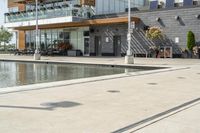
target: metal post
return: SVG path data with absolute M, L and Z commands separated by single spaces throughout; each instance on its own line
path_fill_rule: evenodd
M 128 31 L 127 36 L 128 48 L 127 53 L 125 57 L 125 63 L 128 64 L 133 64 L 134 62 L 134 56 L 132 56 L 131 49 L 131 0 L 128 0 Z
M 36 50 L 38 50 L 38 40 L 39 42 L 38 38 L 39 40 L 38 36 L 39 38 L 38 33 L 38 0 L 36 0 Z
M 131 13 L 130 0 L 128 0 L 128 33 L 127 37 L 128 45 L 127 56 L 130 56 L 131 54 Z
M 36 4 L 35 7 L 36 5 L 36 10 L 35 8 L 36 12 L 36 44 L 34 56 L 34 60 L 40 60 L 41 54 L 40 56 L 39 45 L 39 38 L 38 25 L 38 0 L 35 0 Z

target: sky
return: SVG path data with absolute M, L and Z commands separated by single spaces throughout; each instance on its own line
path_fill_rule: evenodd
M 0 28 L 4 23 L 4 13 L 8 12 L 7 5 L 7 0 L 0 0 Z M 11 44 L 16 43 L 15 34 L 13 34 L 13 37 L 11 41 L 10 42 Z
M 4 24 L 4 13 L 7 12 L 7 0 L 0 0 L 0 26 Z

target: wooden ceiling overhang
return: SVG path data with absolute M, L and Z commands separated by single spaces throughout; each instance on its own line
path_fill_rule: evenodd
M 49 24 L 39 25 L 39 29 L 56 29 L 60 28 L 77 27 L 84 27 L 97 26 L 106 25 L 119 24 L 128 23 L 128 18 L 126 17 L 119 17 L 117 18 L 109 18 L 99 19 L 95 19 L 85 20 L 77 22 L 71 22 L 61 23 Z M 35 28 L 35 26 L 22 26 L 24 27 L 19 27 L 13 28 L 16 30 L 34 30 Z M 140 21 L 140 18 L 136 17 L 131 17 L 131 21 L 134 21 L 137 25 Z
M 9 3 L 15 3 L 22 4 L 35 3 L 35 0 L 10 0 Z M 95 6 L 95 0 L 80 0 L 80 4 L 83 5 L 88 5 Z M 43 2 L 47 3 L 54 2 L 66 2 L 69 0 L 38 0 L 39 3 L 43 3 Z
M 31 3 L 35 3 L 35 0 L 11 0 L 10 3 L 14 3 L 23 4 Z M 39 0 L 38 1 L 39 3 L 46 2 L 47 1 L 47 2 L 51 0 Z M 59 0 L 61 1 L 63 0 Z

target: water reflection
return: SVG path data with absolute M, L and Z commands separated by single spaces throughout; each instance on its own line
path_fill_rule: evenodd
M 107 75 L 118 74 L 126 72 L 135 71 L 140 71 L 137 69 L 130 69 L 111 67 L 91 66 L 81 65 L 77 65 L 67 64 L 69 65 L 61 64 L 47 64 L 35 63 L 37 64 L 32 63 L 12 62 L 0 62 L 0 88 L 15 86 L 30 84 L 48 82 L 65 80 L 81 78 L 90 77 L 100 76 Z

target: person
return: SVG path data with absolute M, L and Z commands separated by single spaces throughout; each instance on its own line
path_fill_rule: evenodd
M 14 55 L 19 55 L 19 49 L 15 49 L 14 51 Z
M 160 57 L 159 56 L 159 50 L 158 49 L 154 50 L 156 51 L 156 58 Z
M 198 47 L 198 57 L 200 60 L 200 47 Z

